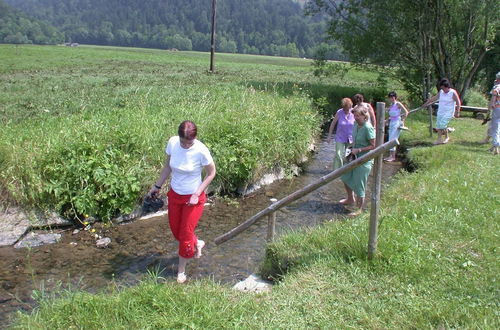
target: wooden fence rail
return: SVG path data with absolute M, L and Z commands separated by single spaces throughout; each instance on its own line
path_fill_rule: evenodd
M 387 142 L 374 149 L 346 165 L 322 177 L 316 181 L 272 204 L 264 210 L 262 210 L 233 229 L 215 239 L 215 243 L 218 245 L 234 237 L 244 231 L 258 220 L 267 215 L 272 213 L 306 195 L 324 185 L 338 178 L 344 174 L 372 159 L 386 152 L 391 148 L 399 144 L 399 140 L 395 139 Z

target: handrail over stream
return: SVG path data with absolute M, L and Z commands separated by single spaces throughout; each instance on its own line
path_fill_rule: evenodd
M 262 210 L 233 229 L 215 239 L 214 242 L 219 245 L 241 233 L 261 218 L 276 211 L 285 206 L 304 196 L 339 177 L 357 167 L 372 159 L 373 159 L 399 144 L 399 140 L 395 139 L 387 142 L 379 146 L 346 165 L 333 171 L 301 189 L 272 204 L 264 210 Z
M 477 112 L 487 113 L 488 112 L 488 108 L 482 107 L 464 106 L 463 105 L 460 107 L 462 111 Z M 424 109 L 423 107 L 417 107 L 417 108 L 410 110 L 408 114 L 413 113 L 419 110 Z M 439 105 L 439 103 L 435 103 L 430 106 L 435 106 Z

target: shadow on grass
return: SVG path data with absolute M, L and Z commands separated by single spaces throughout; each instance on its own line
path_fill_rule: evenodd
M 335 242 L 328 246 L 321 245 L 315 246 L 309 242 L 303 244 L 310 248 L 302 250 L 300 245 L 295 248 L 293 252 L 282 251 L 282 246 L 270 244 L 266 247 L 266 256 L 260 271 L 260 275 L 264 278 L 273 282 L 279 282 L 289 273 L 295 269 L 308 266 L 320 260 L 334 258 L 346 264 L 351 264 L 359 260 L 366 260 L 367 256 L 366 249 L 364 245 L 353 246 L 339 242 Z M 322 242 L 320 240 L 316 242 Z

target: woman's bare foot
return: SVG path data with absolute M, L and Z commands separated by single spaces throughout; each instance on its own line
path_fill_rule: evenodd
M 203 240 L 199 240 L 197 241 L 196 252 L 194 258 L 200 258 L 202 255 L 202 250 L 205 245 L 205 242 Z
M 355 200 L 350 200 L 346 198 L 342 199 L 339 202 L 339 204 L 344 205 L 351 205 L 355 203 Z

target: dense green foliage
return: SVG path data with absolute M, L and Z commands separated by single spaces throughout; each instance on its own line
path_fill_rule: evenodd
M 0 132 L 0 188 L 3 202 L 56 210 L 69 217 L 80 218 L 86 214 L 106 220 L 117 214 L 130 212 L 156 178 L 164 160 L 165 142 L 175 133 L 180 122 L 189 118 L 199 125 L 200 138 L 211 150 L 217 165 L 218 173 L 214 183 L 215 189 L 231 192 L 257 179 L 265 172 L 276 167 L 289 168 L 303 158 L 320 125 L 321 119 L 312 106 L 308 94 L 297 87 L 287 91 L 265 84 L 271 77 L 296 62 L 301 66 L 289 68 L 298 76 L 307 76 L 308 62 L 302 59 L 288 60 L 241 55 L 218 56 L 218 74 L 207 74 L 208 54 L 138 49 L 89 47 L 26 46 L 18 47 L 0 46 L 0 82 L 4 89 L 0 97 L 0 121 L 3 128 Z M 253 63 L 258 58 L 272 64 L 258 69 Z
M 0 0 L 0 43 L 21 44 L 54 44 L 61 43 L 64 39 L 63 34 L 56 29 L 45 22 L 28 18 L 28 17 L 19 10 L 10 7 Z
M 388 0 L 353 0 L 335 1 L 309 0 L 308 5 L 308 13 L 328 13 L 331 19 L 328 31 L 331 37 L 340 42 L 351 61 L 394 66 L 397 77 L 404 83 L 406 90 L 422 99 L 427 99 L 427 95 L 434 87 L 438 80 L 445 77 L 450 79 L 462 98 L 466 98 L 468 89 L 473 85 L 482 61 L 495 45 L 495 37 L 499 31 L 500 21 L 500 3 L 496 0 L 423 0 L 419 1 L 411 0 L 394 1 Z M 498 58 L 488 58 L 498 66 L 499 62 Z M 488 74 L 487 80 L 494 78 Z
M 371 264 L 366 259 L 368 214 L 352 219 L 328 222 L 316 228 L 287 234 L 268 246 L 266 272 L 280 279 L 270 293 L 255 295 L 236 292 L 228 287 L 205 280 L 182 286 L 167 278 L 166 283 L 156 283 L 156 276 L 136 287 L 97 294 L 69 292 L 61 298 L 41 300 L 40 307 L 30 315 L 20 315 L 14 329 L 121 328 L 286 329 L 322 328 L 329 329 L 498 329 L 500 325 L 498 314 L 498 244 L 499 220 L 498 186 L 495 178 L 498 174 L 498 159 L 485 151 L 486 147 L 476 142 L 483 138 L 484 130 L 477 120 L 466 118 L 452 121 L 456 128 L 450 144 L 433 147 L 428 134 L 425 113 L 409 116 L 406 124 L 412 129 L 402 137 L 406 147 L 410 148 L 409 158 L 419 168 L 413 173 L 403 172 L 395 177 L 390 186 L 383 189 L 378 248 L 379 254 Z
M 208 0 L 162 0 L 145 1 L 135 0 L 120 1 L 80 0 L 75 1 L 57 0 L 4 0 L 34 17 L 50 22 L 64 33 L 66 41 L 71 42 L 100 45 L 110 45 L 187 50 L 209 51 L 210 47 L 211 22 L 212 16 L 212 1 Z M 323 42 L 326 25 L 324 20 L 303 16 L 301 4 L 291 0 L 224 0 L 217 3 L 216 42 L 216 50 L 220 52 L 271 55 L 295 57 L 312 57 L 319 44 Z M 330 47 L 330 55 L 342 59 L 340 50 Z

